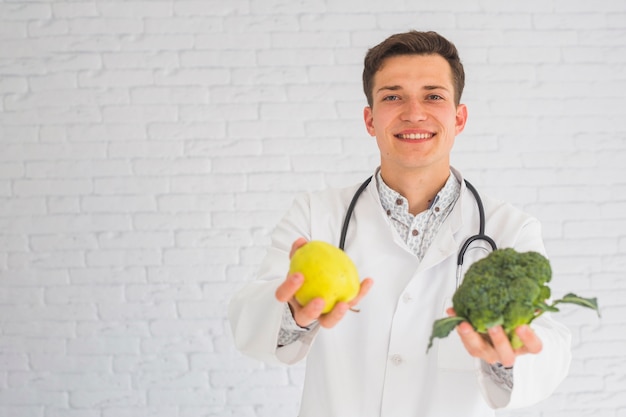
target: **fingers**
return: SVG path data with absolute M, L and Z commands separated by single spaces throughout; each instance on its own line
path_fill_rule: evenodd
M 320 298 L 315 298 L 308 303 L 304 306 L 299 305 L 293 298 L 290 302 L 292 309 L 294 319 L 299 326 L 303 327 L 307 327 L 315 321 L 321 319 L 322 315 L 322 311 L 325 305 L 324 299 Z
M 373 280 L 370 278 L 365 278 L 361 283 L 360 289 L 358 295 L 348 303 L 344 302 L 338 302 L 331 311 L 319 318 L 319 322 L 322 327 L 329 328 L 334 327 L 345 315 L 347 311 L 358 305 L 362 298 L 366 296 L 373 284 Z
M 373 279 L 369 278 L 365 278 L 361 283 L 359 292 L 355 298 L 351 300 L 348 304 L 350 308 L 355 307 L 367 294 L 371 288 L 373 284 Z
M 305 238 L 301 237 L 294 241 L 293 243 L 290 251 L 289 258 L 291 259 L 293 256 L 296 250 L 300 248 L 302 246 L 307 243 L 307 240 Z
M 474 330 L 472 326 L 467 322 L 462 322 L 457 327 L 457 331 L 465 348 L 471 356 L 485 360 L 486 362 L 493 363 L 497 361 L 497 355 L 494 349 L 482 335 Z
M 331 311 L 319 317 L 318 321 L 322 327 L 331 328 L 335 326 L 343 318 L 350 307 L 348 303 L 344 302 L 340 302 L 335 305 Z
M 513 349 L 506 334 L 501 326 L 495 326 L 487 330 L 496 355 L 491 355 L 492 359 L 487 361 L 491 364 L 498 362 L 506 367 L 512 367 L 515 361 L 516 355 Z
M 542 348 L 542 343 L 530 327 L 526 325 L 518 327 L 515 331 L 524 345 L 518 349 L 513 349 L 507 335 L 501 326 L 496 326 L 489 329 L 486 337 L 476 332 L 469 323 L 463 322 L 457 326 L 457 331 L 466 349 L 471 356 L 481 359 L 490 364 L 499 363 L 506 367 L 512 367 L 517 357 L 524 354 L 531 353 L 539 353 Z
M 275 296 L 278 301 L 283 302 L 287 302 L 292 299 L 294 295 L 297 291 L 302 285 L 304 281 L 304 276 L 300 273 L 295 273 L 288 276 L 282 284 L 276 289 Z
M 540 352 L 542 349 L 542 343 L 533 330 L 527 325 L 522 325 L 515 330 L 520 339 L 523 343 L 526 352 L 535 354 Z

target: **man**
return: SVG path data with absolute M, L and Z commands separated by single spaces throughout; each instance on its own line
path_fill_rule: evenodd
M 463 131 L 467 118 L 467 107 L 460 103 L 464 82 L 463 68 L 454 45 L 435 32 L 411 32 L 394 35 L 368 51 L 362 80 L 368 103 L 363 115 L 368 134 L 375 137 L 380 151 L 380 166 L 358 199 L 349 227 L 345 249 L 363 277 L 360 294 L 350 303 L 338 303 L 329 313 L 320 315 L 325 302 L 319 298 L 301 307 L 292 297 L 305 278 L 300 273 L 285 277 L 291 254 L 309 240 L 322 240 L 337 244 L 344 217 L 357 187 L 314 193 L 297 198 L 273 234 L 272 244 L 260 270 L 259 279 L 248 284 L 233 297 L 229 314 L 237 347 L 245 353 L 268 362 L 294 363 L 306 357 L 307 365 L 300 417 L 437 416 L 492 416 L 494 408 L 528 406 L 548 397 L 566 376 L 570 359 L 570 335 L 568 330 L 545 315 L 517 331 L 525 347 L 513 349 L 500 326 L 489 329 L 490 343 L 465 322 L 458 326 L 456 334 L 436 342 L 434 348 L 425 352 L 433 321 L 451 312 L 451 298 L 456 288 L 456 259 L 461 244 L 479 229 L 477 201 L 465 184 L 461 174 L 450 166 L 450 153 L 456 136 Z M 486 219 L 486 231 L 500 247 L 545 253 L 538 221 L 511 206 L 482 196 Z M 479 241 L 465 255 L 464 265 L 469 265 L 489 253 Z M 357 304 L 359 313 L 348 311 Z

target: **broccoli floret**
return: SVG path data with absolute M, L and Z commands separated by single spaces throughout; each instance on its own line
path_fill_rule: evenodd
M 547 284 L 551 281 L 552 271 L 548 259 L 536 252 L 518 252 L 510 248 L 494 250 L 485 258 L 472 264 L 466 273 L 463 281 L 453 296 L 453 307 L 457 316 L 437 320 L 433 326 L 433 330 L 428 347 L 430 348 L 435 337 L 445 337 L 462 321 L 468 321 L 477 332 L 484 334 L 493 326 L 502 325 L 514 349 L 521 347 L 522 343 L 515 333 L 517 327 L 530 323 L 545 311 L 559 311 L 554 305 L 561 303 L 572 303 L 598 310 L 597 299 L 587 299 L 571 294 L 548 305 L 547 301 L 551 293 Z

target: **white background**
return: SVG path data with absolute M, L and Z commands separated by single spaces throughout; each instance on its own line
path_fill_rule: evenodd
M 626 21 L 626 0 L 425 1 L 407 0 L 317 0 L 0 1 L 0 417 L 288 417 L 297 415 L 302 367 L 267 367 L 234 351 L 225 312 L 232 292 L 253 278 L 273 228 L 297 193 L 359 182 L 377 166 L 377 149 L 362 124 L 363 95 L 360 80 L 365 51 L 392 33 L 413 29 L 438 31 L 458 45 L 467 73 L 466 103 L 470 114 L 466 131 L 458 137 L 452 163 L 484 193 L 510 201 L 541 219 L 554 271 L 553 293 L 558 296 L 570 291 L 600 298 L 602 319 L 589 311 L 566 306 L 558 317 L 573 330 L 573 361 L 570 375 L 553 397 L 530 409 L 500 416 L 626 417 Z

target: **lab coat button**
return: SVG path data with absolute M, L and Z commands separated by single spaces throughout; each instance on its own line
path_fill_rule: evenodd
M 403 359 L 401 355 L 397 354 L 395 354 L 391 356 L 391 361 L 394 365 L 398 366 L 402 364 L 403 363 Z
M 406 303 L 410 303 L 408 302 L 412 301 L 412 296 L 408 293 L 404 293 L 403 297 L 403 301 Z

